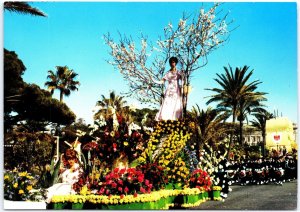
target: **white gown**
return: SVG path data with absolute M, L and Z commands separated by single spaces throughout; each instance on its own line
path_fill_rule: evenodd
M 66 169 L 61 175 L 62 179 L 62 183 L 59 183 L 55 184 L 47 189 L 48 193 L 47 192 L 47 197 L 46 202 L 49 203 L 50 203 L 53 196 L 56 195 L 62 195 L 75 194 L 75 192 L 72 188 L 72 185 L 77 182 L 78 182 L 80 175 L 80 174 L 82 171 L 78 164 L 74 164 L 75 171 L 71 171 L 70 169 Z

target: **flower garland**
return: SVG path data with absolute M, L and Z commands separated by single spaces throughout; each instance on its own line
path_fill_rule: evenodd
M 166 198 L 171 196 L 186 195 L 195 195 L 200 194 L 205 192 L 205 189 L 191 188 L 186 188 L 182 190 L 164 190 L 154 191 L 148 194 L 140 194 L 137 196 L 131 194 L 129 195 L 125 195 L 122 197 L 119 195 L 109 195 L 111 196 L 103 195 L 97 195 L 93 194 L 87 195 L 54 195 L 51 201 L 53 203 L 69 202 L 72 203 L 82 203 L 89 202 L 95 204 L 121 204 L 125 203 L 148 202 L 153 202 L 157 201 L 162 198 Z

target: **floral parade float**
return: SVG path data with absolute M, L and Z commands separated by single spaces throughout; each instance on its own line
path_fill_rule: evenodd
M 187 147 L 191 136 L 186 122 L 182 120 L 174 121 L 161 121 L 156 123 L 153 129 L 145 127 L 140 127 L 132 123 L 128 125 L 128 120 L 118 113 L 117 115 L 113 109 L 106 116 L 102 116 L 96 123 L 96 127 L 91 131 L 90 135 L 96 139 L 83 145 L 82 150 L 86 162 L 85 166 L 85 172 L 73 186 L 74 193 L 67 195 L 54 195 L 46 208 L 53 209 L 168 209 L 174 207 L 190 207 L 197 206 L 203 202 L 211 199 L 216 200 L 220 200 L 220 193 L 221 187 L 217 186 L 213 186 L 212 179 L 206 171 L 197 168 L 197 164 L 192 157 L 191 150 Z

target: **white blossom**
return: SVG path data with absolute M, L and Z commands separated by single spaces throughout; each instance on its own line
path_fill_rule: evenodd
M 134 131 L 139 130 L 142 128 L 133 122 L 128 126 L 128 135 L 130 136 L 131 135 L 133 130 L 136 130 Z

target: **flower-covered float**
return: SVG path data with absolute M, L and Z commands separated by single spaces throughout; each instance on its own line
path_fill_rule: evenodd
M 140 127 L 134 123 L 128 124 L 128 120 L 113 110 L 111 112 L 105 116 L 101 116 L 89 135 L 95 139 L 82 145 L 81 154 L 83 156 L 82 165 L 84 172 L 79 177 L 77 182 L 72 185 L 73 193 L 66 195 L 53 195 L 47 207 L 51 209 L 165 209 L 175 207 L 190 207 L 197 206 L 203 202 L 211 199 L 216 200 L 220 200 L 220 192 L 221 188 L 213 185 L 211 177 L 206 171 L 197 168 L 197 161 L 195 161 L 195 152 L 190 149 L 188 144 L 191 137 L 187 124 L 184 120 L 172 121 L 162 121 L 155 124 L 154 128 Z

